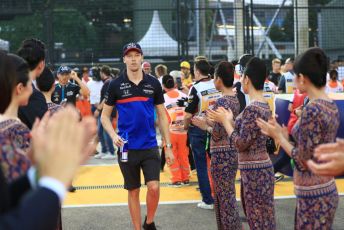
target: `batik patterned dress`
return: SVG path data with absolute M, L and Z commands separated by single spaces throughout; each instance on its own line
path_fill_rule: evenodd
M 48 110 L 50 112 L 50 116 L 51 115 L 58 111 L 58 110 L 62 108 L 62 106 L 54 103 L 52 102 L 47 102 Z
M 210 154 L 211 152 L 211 172 L 213 179 L 215 193 L 214 200 L 218 230 L 234 230 L 242 228 L 236 199 L 235 184 L 235 178 L 238 166 L 238 154 L 234 146 L 230 145 L 228 135 L 224 127 L 220 123 L 215 123 L 213 127 L 213 131 L 211 135 Z M 214 109 L 215 111 L 218 107 L 222 107 L 226 109 L 230 109 L 233 113 L 234 118 L 238 116 L 240 109 L 240 105 L 236 96 L 223 96 L 217 100 Z
M 292 149 L 292 157 L 295 161 L 294 176 L 295 193 L 297 197 L 296 215 L 295 224 L 295 229 L 331 229 L 338 203 L 338 194 L 335 182 L 333 177 L 318 176 L 309 171 L 305 165 L 306 160 L 312 159 L 315 147 L 320 144 L 334 142 L 339 125 L 339 114 L 337 106 L 334 102 L 321 99 L 317 99 L 308 103 L 302 112 L 301 117 L 292 130 L 292 134 L 296 142 L 296 146 Z
M 263 135 L 256 123 L 257 118 L 261 118 L 266 121 L 271 117 L 271 112 L 268 103 L 262 102 L 254 101 L 244 109 L 242 113 L 237 118 L 235 122 L 235 129 L 230 138 L 239 153 L 238 157 L 240 173 L 241 173 L 241 187 L 242 191 L 241 198 L 243 206 L 248 222 L 250 229 L 262 229 L 266 230 L 271 229 L 276 229 L 275 213 L 274 206 L 274 173 L 272 163 L 267 152 L 266 146 L 267 136 Z
M 0 133 L 11 141 L 12 148 L 13 148 L 17 151 L 6 151 L 6 146 L 3 146 L 1 158 L 0 162 L 5 176 L 5 177 L 9 183 L 20 176 L 25 174 L 31 165 L 30 161 L 27 156 L 29 150 L 30 144 L 30 131 L 27 126 L 20 121 L 16 119 L 7 119 L 0 122 Z

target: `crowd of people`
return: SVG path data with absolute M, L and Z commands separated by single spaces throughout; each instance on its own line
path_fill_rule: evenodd
M 134 229 L 156 229 L 154 219 L 159 202 L 160 188 L 160 173 L 166 161 L 171 175 L 171 187 L 189 186 L 191 170 L 196 169 L 201 201 L 196 207 L 215 210 L 218 229 L 242 229 L 235 188 L 237 171 L 240 170 L 241 196 L 242 206 L 250 229 L 276 229 L 274 194 L 275 183 L 282 177 L 276 175 L 283 165 L 294 162 L 293 178 L 297 202 L 295 220 L 295 229 L 331 229 L 339 200 L 334 176 L 344 174 L 344 141 L 336 138 L 339 122 L 339 113 L 336 105 L 327 94 L 343 92 L 336 68 L 329 69 L 327 55 L 319 48 L 310 48 L 295 58 L 288 58 L 283 65 L 280 59 L 272 59 L 272 72 L 268 74 L 266 63 L 259 58 L 246 54 L 237 61 L 222 61 L 213 66 L 205 56 L 198 56 L 193 61 L 193 66 L 187 61 L 180 62 L 180 70 L 168 71 L 167 65 L 157 64 L 153 76 L 151 63 L 144 61 L 143 51 L 138 43 L 128 43 L 123 48 L 123 61 L 126 67 L 121 71 L 107 66 L 84 68 L 80 70 L 63 65 L 54 72 L 45 65 L 45 44 L 37 39 L 24 40 L 16 55 L 0 51 L 0 188 L 1 192 L 0 215 L 0 229 L 62 229 L 60 208 L 67 190 L 73 191 L 72 180 L 79 166 L 91 156 L 98 159 L 113 160 L 117 159 L 124 179 L 124 187 L 128 192 L 128 205 Z M 291 116 L 287 127 L 282 127 L 273 116 L 273 105 L 269 102 L 270 96 L 279 93 L 293 93 L 293 98 L 290 105 Z M 142 226 L 140 205 L 141 169 L 147 186 L 147 212 Z M 278 160 L 273 164 L 269 156 L 275 152 L 275 144 L 281 148 Z M 162 141 L 157 141 L 157 131 L 161 133 Z M 99 142 L 102 148 L 98 153 L 95 147 Z

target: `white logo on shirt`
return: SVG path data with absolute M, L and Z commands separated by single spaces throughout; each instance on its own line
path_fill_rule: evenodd
M 68 91 L 66 94 L 66 96 L 73 96 L 74 92 L 73 94 L 73 91 Z
M 131 84 L 129 83 L 121 83 L 120 88 L 120 90 L 128 89 L 131 88 Z
M 152 90 L 147 89 L 143 89 L 143 92 L 147 94 L 154 94 L 154 91 Z

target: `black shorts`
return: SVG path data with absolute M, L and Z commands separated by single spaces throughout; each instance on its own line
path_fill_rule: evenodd
M 118 158 L 119 160 L 119 164 L 122 174 L 124 178 L 124 189 L 131 190 L 135 189 L 140 188 L 141 184 L 140 169 L 142 168 L 143 173 L 146 185 L 150 181 L 160 181 L 160 165 L 161 159 L 158 148 L 152 148 L 154 149 L 142 150 L 129 150 L 128 155 L 128 162 L 120 162 L 120 153 Z

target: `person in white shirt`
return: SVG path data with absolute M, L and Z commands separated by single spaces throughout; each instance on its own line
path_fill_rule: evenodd
M 91 70 L 92 80 L 88 81 L 87 84 L 88 89 L 89 87 L 90 93 L 90 101 L 92 114 L 93 114 L 100 102 L 100 92 L 103 85 L 103 81 L 101 80 L 100 71 L 98 67 L 93 67 Z
M 326 93 L 342 93 L 344 90 L 343 91 L 343 86 L 338 79 L 338 72 L 335 70 L 331 70 L 329 73 L 329 75 L 330 79 L 328 81 L 326 85 Z

